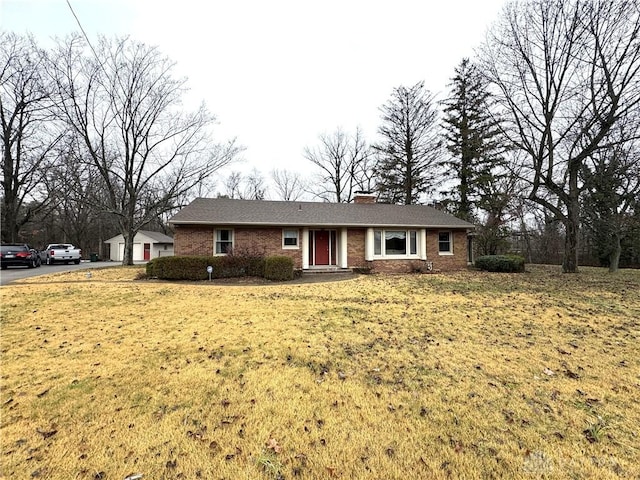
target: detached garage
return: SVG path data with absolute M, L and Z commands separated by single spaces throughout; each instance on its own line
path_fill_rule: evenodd
M 134 262 L 148 261 L 161 256 L 170 256 L 174 255 L 174 245 L 173 238 L 160 232 L 144 231 L 139 231 L 134 238 L 133 251 L 133 258 Z M 124 238 L 121 234 L 103 242 L 109 246 L 109 253 L 110 260 L 122 262 L 124 255 Z

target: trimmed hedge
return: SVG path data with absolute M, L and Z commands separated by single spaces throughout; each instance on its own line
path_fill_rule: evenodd
M 210 278 L 227 278 L 249 276 L 255 276 L 264 277 L 265 258 L 257 256 L 247 256 L 229 255 L 227 256 L 176 256 L 158 257 L 147 263 L 146 268 L 147 277 L 169 280 L 206 280 L 210 277 L 207 271 L 208 266 L 214 267 Z
M 266 258 L 265 262 L 264 277 L 269 280 L 280 281 L 292 280 L 294 277 L 294 262 L 292 258 L 285 256 L 274 256 Z
M 475 266 L 481 270 L 492 272 L 505 272 L 509 273 L 513 272 L 518 273 L 525 271 L 525 260 L 523 257 L 515 255 L 489 255 L 478 257 L 475 262 Z
M 161 257 L 154 259 L 147 264 L 147 276 L 152 278 L 156 277 L 160 279 L 173 280 L 204 280 L 208 278 L 207 268 L 208 264 L 214 266 L 214 274 L 216 271 L 215 264 L 215 257 L 195 256 L 169 256 L 167 257 Z

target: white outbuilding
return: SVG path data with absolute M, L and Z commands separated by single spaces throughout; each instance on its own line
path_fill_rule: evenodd
M 161 256 L 170 256 L 174 255 L 174 243 L 173 238 L 160 232 L 147 231 L 141 230 L 134 236 L 133 251 L 133 261 L 136 262 L 148 261 Z M 109 255 L 110 260 L 122 262 L 124 255 L 124 238 L 122 234 L 118 235 L 103 242 L 108 245 Z

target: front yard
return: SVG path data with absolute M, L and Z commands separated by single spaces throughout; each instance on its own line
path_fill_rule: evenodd
M 227 479 L 590 478 L 640 478 L 640 271 L 622 271 L 612 276 L 602 269 L 583 268 L 578 275 L 562 275 L 557 267 L 529 266 L 526 274 L 463 273 L 395 276 L 370 275 L 339 282 L 234 286 L 203 283 L 168 283 L 135 279 L 143 267 L 100 269 L 34 278 L 0 289 L 2 366 L 0 442 L 0 478 L 118 479 L 141 473 L 144 479 Z

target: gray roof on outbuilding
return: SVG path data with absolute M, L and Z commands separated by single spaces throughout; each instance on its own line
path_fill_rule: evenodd
M 359 203 L 330 203 L 312 202 L 244 200 L 221 198 L 197 198 L 170 219 L 170 223 L 177 225 L 222 225 L 227 226 L 242 225 L 249 226 L 346 227 L 416 227 L 472 229 L 474 225 L 433 207 L 421 205 L 395 205 L 375 203 L 371 204 Z
M 140 230 L 139 233 L 143 234 L 150 238 L 159 243 L 173 243 L 173 238 L 165 234 L 160 232 L 152 231 Z
M 163 244 L 173 244 L 174 242 L 172 237 L 160 232 L 151 231 L 143 230 L 139 230 L 137 233 L 151 239 L 156 243 Z M 104 243 L 108 243 L 115 242 L 119 241 L 120 242 L 124 241 L 121 233 L 109 239 L 104 241 Z

